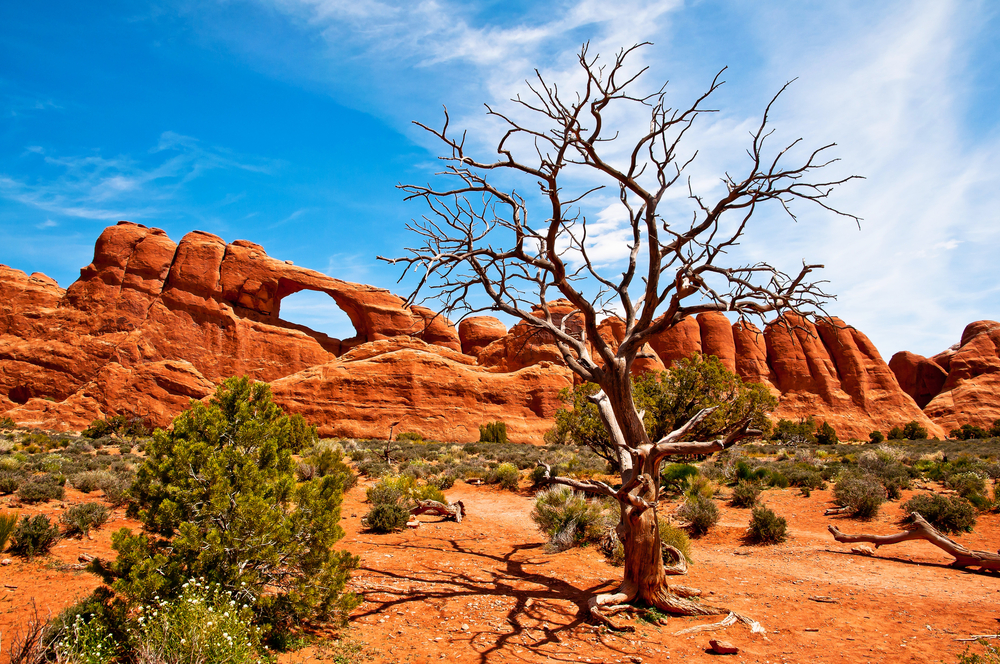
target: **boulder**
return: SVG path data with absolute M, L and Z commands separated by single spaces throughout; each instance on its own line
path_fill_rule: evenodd
M 689 357 L 693 354 L 702 352 L 701 326 L 695 318 L 688 316 L 672 327 L 655 335 L 650 339 L 649 344 L 665 366 L 670 367 L 677 360 Z
M 946 431 L 968 424 L 987 428 L 1000 417 L 1000 322 L 985 320 L 969 324 L 965 329 L 957 349 L 947 351 L 947 362 L 936 361 L 948 373 L 939 393 L 924 407 L 924 412 Z
M 490 316 L 476 316 L 463 319 L 459 324 L 458 329 L 462 352 L 468 355 L 477 357 L 485 347 L 503 337 L 507 334 L 506 326 L 497 318 Z
M 920 408 L 924 408 L 941 390 L 947 378 L 948 374 L 942 367 L 932 360 L 908 351 L 900 351 L 893 355 L 888 365 L 893 372 L 902 390 L 912 397 Z

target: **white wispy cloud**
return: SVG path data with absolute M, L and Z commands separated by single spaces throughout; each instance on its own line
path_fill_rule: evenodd
M 139 220 L 161 212 L 172 205 L 172 200 L 184 185 L 213 169 L 236 169 L 265 174 L 279 166 L 276 161 L 236 154 L 224 148 L 204 145 L 197 139 L 172 132 L 164 132 L 146 155 L 120 155 L 108 158 L 98 153 L 87 155 L 54 154 L 38 145 L 25 148 L 29 157 L 40 159 L 44 166 L 38 176 L 16 178 L 0 173 L 0 196 L 62 217 L 109 221 L 127 218 Z

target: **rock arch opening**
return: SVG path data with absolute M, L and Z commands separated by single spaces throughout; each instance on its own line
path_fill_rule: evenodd
M 300 288 L 282 296 L 277 303 L 275 314 L 282 325 L 305 332 L 314 338 L 328 351 L 339 355 L 348 348 L 342 345 L 342 341 L 352 341 L 358 337 L 358 332 L 351 319 L 330 294 L 323 291 Z

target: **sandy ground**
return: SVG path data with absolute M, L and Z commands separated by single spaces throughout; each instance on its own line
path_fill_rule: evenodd
M 717 632 L 675 636 L 683 628 L 714 621 L 708 618 L 673 618 L 664 626 L 636 621 L 634 633 L 613 633 L 586 622 L 586 601 L 593 593 L 614 590 L 622 573 L 591 547 L 547 555 L 543 538 L 530 521 L 531 492 L 510 493 L 459 483 L 446 493 L 451 501 L 464 500 L 470 516 L 460 524 L 424 515 L 421 527 L 386 536 L 364 532 L 359 521 L 367 511 L 363 483 L 348 494 L 343 507 L 344 547 L 363 558 L 350 586 L 365 601 L 352 615 L 348 638 L 364 643 L 374 663 L 467 662 L 624 662 L 719 661 L 707 648 L 710 638 L 723 638 L 741 649 L 726 659 L 748 662 L 954 662 L 967 645 L 957 639 L 974 634 L 996 634 L 1000 625 L 1000 576 L 949 568 L 950 557 L 926 542 L 907 542 L 880 549 L 873 558 L 857 555 L 831 538 L 825 527 L 832 522 L 845 532 L 891 533 L 900 530 L 900 502 L 885 505 L 878 519 L 868 523 L 823 516 L 831 491 L 815 491 L 807 499 L 794 489 L 765 491 L 762 500 L 789 522 L 790 538 L 785 544 L 763 547 L 742 544 L 750 510 L 722 506 L 722 520 L 710 534 L 693 542 L 694 565 L 680 583 L 705 590 L 705 600 L 758 619 L 768 634 L 753 635 L 741 624 Z M 91 539 L 60 540 L 50 556 L 28 561 L 13 557 L 10 565 L 0 567 L 0 627 L 5 643 L 12 628 L 26 619 L 33 600 L 43 615 L 56 612 L 98 585 L 94 576 L 72 568 L 81 553 L 108 556 L 111 533 L 122 525 L 136 527 L 119 513 Z M 954 538 L 971 549 L 996 550 L 1000 541 L 1000 514 L 982 514 L 974 532 Z M 24 508 L 21 512 L 58 514 L 65 505 L 95 499 L 69 489 L 66 502 Z M 306 662 L 324 657 L 323 649 L 309 648 L 280 658 L 288 662 Z M 832 597 L 833 603 L 813 601 L 811 597 Z M 7 496 L 0 507 L 14 507 Z

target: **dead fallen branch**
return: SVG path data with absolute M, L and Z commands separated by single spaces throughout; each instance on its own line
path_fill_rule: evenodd
M 847 543 L 864 542 L 873 544 L 877 547 L 912 540 L 923 539 L 940 548 L 956 559 L 951 565 L 956 568 L 977 567 L 983 570 L 1000 571 L 1000 555 L 984 551 L 970 550 L 947 537 L 931 525 L 918 512 L 913 512 L 911 516 L 913 520 L 913 528 L 891 535 L 882 536 L 866 534 L 849 535 L 841 532 L 832 524 L 827 527 L 837 542 Z
M 744 623 L 750 628 L 752 633 L 766 633 L 762 626 L 754 620 L 731 611 L 723 620 L 716 623 L 695 626 L 673 633 L 676 636 L 708 631 L 713 631 L 733 625 L 738 621 Z
M 458 501 L 455 503 L 446 505 L 440 502 L 432 500 L 417 501 L 417 505 L 411 509 L 410 514 L 414 516 L 425 514 L 433 514 L 455 520 L 457 522 L 461 522 L 466 513 L 463 501 Z

